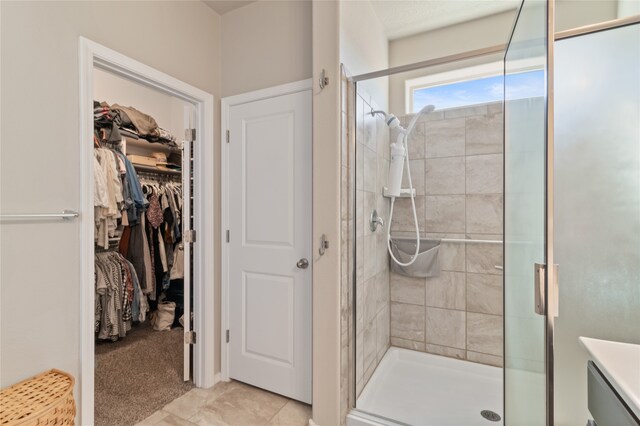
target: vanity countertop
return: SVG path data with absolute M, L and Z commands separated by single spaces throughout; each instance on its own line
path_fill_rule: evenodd
M 640 417 L 640 345 L 603 340 L 584 337 L 579 337 L 580 341 L 587 351 L 590 357 L 636 416 Z

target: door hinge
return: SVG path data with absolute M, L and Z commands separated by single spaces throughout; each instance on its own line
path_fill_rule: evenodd
M 196 241 L 196 231 L 194 230 L 189 230 L 185 232 L 183 236 L 183 241 L 187 243 L 195 243 Z
M 196 137 L 196 129 L 185 129 L 185 140 L 192 142 L 195 141 Z
M 228 230 L 226 230 L 226 242 L 229 243 L 230 241 L 230 231 Z
M 194 331 L 184 332 L 184 343 L 187 344 L 195 344 L 196 342 L 196 332 Z
M 230 143 L 230 131 L 228 130 L 226 130 L 226 143 Z
M 226 343 L 229 343 L 230 339 L 230 332 L 227 328 L 226 333 Z

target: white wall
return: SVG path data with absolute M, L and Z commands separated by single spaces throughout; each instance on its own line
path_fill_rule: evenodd
M 222 96 L 229 96 L 310 78 L 312 74 L 312 17 L 310 0 L 261 0 L 222 15 L 222 69 L 221 90 Z
M 1 108 L 2 112 L 0 174 L 0 199 L 3 213 L 61 211 L 64 207 L 80 211 L 80 144 L 92 141 L 79 141 L 78 36 L 84 36 L 219 97 L 219 16 L 200 2 L 57 2 L 3 2 L 1 6 Z M 80 283 L 79 244 L 81 219 L 67 222 L 58 221 L 1 225 L 0 354 L 0 383 L 3 387 L 46 369 L 57 368 L 70 372 L 79 380 L 80 362 L 80 288 L 94 283 Z M 210 188 L 210 197 L 219 192 L 219 174 L 215 188 Z M 219 161 L 210 160 L 219 170 Z M 215 151 L 219 159 L 219 139 Z M 215 224 L 219 230 L 219 213 Z
M 383 70 L 389 67 L 389 59 L 388 42 L 381 24 L 377 17 L 369 0 L 357 1 L 347 1 L 339 2 L 340 24 L 340 60 L 344 65 L 347 71 L 351 76 L 379 70 Z M 372 97 L 381 109 L 388 109 L 388 77 L 359 83 L 359 89 L 364 91 Z

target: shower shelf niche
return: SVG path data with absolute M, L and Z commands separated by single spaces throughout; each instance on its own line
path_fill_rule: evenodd
M 416 193 L 415 188 L 401 188 L 400 191 L 400 195 L 395 198 L 406 198 L 415 197 Z M 387 198 L 392 198 L 392 196 L 388 194 L 388 189 L 387 187 L 383 187 L 383 196 Z

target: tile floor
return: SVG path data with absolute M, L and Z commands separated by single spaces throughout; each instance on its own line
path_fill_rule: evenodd
M 212 389 L 193 389 L 170 403 L 135 426 L 192 426 L 196 425 L 207 426 L 256 426 L 261 425 L 306 426 L 311 415 L 311 407 L 307 405 L 270 392 L 235 381 L 218 383 Z

